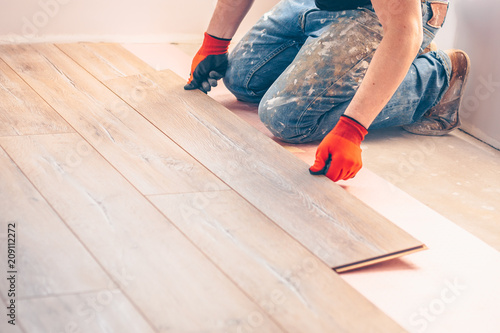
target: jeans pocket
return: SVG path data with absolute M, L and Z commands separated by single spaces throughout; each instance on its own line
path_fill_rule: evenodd
M 331 24 L 335 24 L 336 23 L 343 18 L 350 16 L 344 12 L 339 11 L 335 12 L 321 10 L 314 8 L 306 11 L 302 14 L 301 19 L 301 26 L 305 35 L 309 37 L 319 37 L 324 30 Z
M 439 29 L 443 26 L 447 14 L 448 6 L 448 2 L 434 1 L 429 1 L 430 8 L 432 13 L 432 17 L 427 21 L 427 25 L 433 28 Z
M 448 2 L 438 1 L 428 1 L 422 4 L 423 26 L 423 40 L 419 54 L 423 53 L 425 48 L 431 43 L 434 38 L 436 34 L 443 25 L 446 17 L 448 6 Z
M 353 19 L 378 36 L 381 41 L 383 34 L 383 29 L 378 17 L 374 12 L 374 11 L 363 7 L 359 7 L 357 11 L 358 16 L 357 14 Z

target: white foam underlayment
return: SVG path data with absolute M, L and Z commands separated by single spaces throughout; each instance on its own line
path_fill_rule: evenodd
M 500 253 L 477 238 L 364 167 L 354 180 L 339 183 L 347 190 L 407 232 L 426 244 L 429 249 L 387 262 L 352 272 L 340 274 L 344 279 L 389 316 L 410 332 L 500 332 Z M 126 48 L 158 70 L 169 68 L 183 77 L 187 77 L 191 58 L 177 48 L 167 44 L 124 44 Z

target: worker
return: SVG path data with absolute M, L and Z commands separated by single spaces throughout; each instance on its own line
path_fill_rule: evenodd
M 228 55 L 228 46 L 239 25 L 252 5 L 253 0 L 219 0 L 205 34 L 203 44 L 193 60 L 190 77 L 184 89 L 199 89 L 207 93 L 222 77 L 227 88 L 241 101 L 259 103 L 259 118 L 275 136 L 285 142 L 302 143 L 322 140 L 317 148 L 315 164 L 308 170 L 313 174 L 324 174 L 333 181 L 344 180 L 354 177 L 362 165 L 360 145 L 369 129 L 401 126 L 409 132 L 424 135 L 443 135 L 460 126 L 459 108 L 470 65 L 469 59 L 465 52 L 458 50 L 439 50 L 427 52 L 427 48 L 444 22 L 448 8 L 448 1 L 400 0 L 282 0 L 259 20 Z

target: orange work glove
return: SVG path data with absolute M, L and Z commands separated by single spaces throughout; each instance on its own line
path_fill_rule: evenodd
M 211 87 L 217 86 L 217 80 L 221 79 L 225 74 L 228 66 L 228 47 L 230 43 L 231 39 L 224 39 L 212 36 L 205 32 L 203 44 L 193 59 L 191 69 L 191 74 L 187 84 L 185 85 L 184 89 L 188 90 L 199 89 L 206 93 L 211 90 Z
M 346 180 L 354 177 L 362 167 L 361 150 L 360 145 L 367 132 L 366 128 L 352 118 L 343 115 L 337 124 L 327 136 L 321 142 L 317 149 L 315 163 L 309 170 L 312 175 L 325 175 L 330 179 L 336 182 L 341 179 Z

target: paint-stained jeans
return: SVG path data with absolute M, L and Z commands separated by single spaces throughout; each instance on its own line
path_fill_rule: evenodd
M 224 82 L 228 89 L 240 100 L 259 103 L 259 114 L 262 121 L 276 137 L 288 142 L 303 143 L 322 139 L 334 126 L 347 107 L 354 95 L 382 38 L 382 28 L 371 6 L 354 10 L 334 12 L 322 11 L 316 8 L 313 0 L 283 0 L 269 12 L 264 15 L 239 43 L 229 57 L 229 66 Z M 449 84 L 451 65 L 449 57 L 441 50 L 417 56 L 404 80 L 392 98 L 371 125 L 370 129 L 403 125 L 417 121 L 426 111 L 438 103 Z M 422 50 L 431 42 L 439 27 L 427 24 L 433 15 L 429 1 L 422 1 L 424 36 Z

